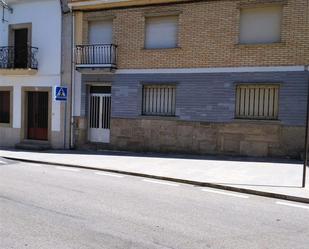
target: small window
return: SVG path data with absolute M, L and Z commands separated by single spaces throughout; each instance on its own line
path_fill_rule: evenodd
M 236 93 L 236 118 L 251 119 L 261 119 L 274 120 L 278 119 L 279 101 L 279 85 L 271 84 L 273 85 L 245 85 L 242 84 L 237 86 Z
M 176 86 L 174 85 L 144 85 L 143 88 L 143 108 L 142 115 L 161 116 L 174 116 L 175 114 L 176 92 Z
M 241 9 L 240 18 L 240 43 L 248 44 L 265 43 L 271 43 L 280 42 L 281 38 L 281 28 L 282 10 L 282 6 L 272 6 L 274 7 L 254 8 L 247 8 Z
M 178 33 L 178 16 L 160 16 L 158 17 L 146 17 L 145 42 L 145 48 L 149 49 L 172 48 L 177 47 Z
M 0 123 L 9 124 L 10 122 L 10 102 L 10 91 L 0 91 Z

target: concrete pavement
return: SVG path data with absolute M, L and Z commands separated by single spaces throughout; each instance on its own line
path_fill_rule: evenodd
M 115 152 L 102 152 L 60 151 L 32 152 L 11 150 L 7 150 L 1 149 L 0 156 L 13 159 L 54 164 L 65 165 L 75 167 L 82 167 L 98 169 L 109 171 L 157 178 L 226 189 L 240 192 L 251 193 L 285 199 L 309 203 L 309 172 L 307 178 L 308 184 L 306 188 L 301 188 L 302 176 L 302 165 L 300 161 L 286 160 L 280 160 L 269 159 L 269 161 L 264 161 L 258 158 L 230 158 L 208 157 L 192 157 L 177 155 L 146 154 Z
M 309 205 L 238 193 L 172 182 L 108 173 L 102 171 L 37 164 L 11 162 L 4 159 L 0 166 L 0 247 L 6 249 L 20 249 L 24 248 L 39 249 L 151 249 L 233 249 L 307 249 L 309 243 L 308 232 Z

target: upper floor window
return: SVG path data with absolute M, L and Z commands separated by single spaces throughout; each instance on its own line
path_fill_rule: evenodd
M 10 91 L 0 91 L 0 123 L 9 124 L 10 122 L 10 112 L 11 108 L 10 107 L 11 103 L 10 98 Z
M 162 16 L 150 17 L 146 17 L 145 30 L 145 49 L 173 48 L 177 47 L 178 39 L 178 15 L 174 16 Z
M 113 20 L 105 20 L 101 21 L 90 21 L 88 24 L 88 36 L 89 44 L 94 45 L 105 45 L 112 44 L 113 42 Z
M 255 119 L 274 120 L 278 119 L 279 105 L 279 84 L 239 84 L 236 89 L 236 118 L 251 119 Z
M 159 85 L 144 85 L 143 88 L 143 100 L 142 109 L 143 107 L 142 113 L 143 115 L 160 116 L 173 116 L 175 115 L 176 107 L 176 86 L 174 85 L 169 85 L 161 84 Z
M 282 10 L 282 6 L 270 6 L 272 7 L 267 7 L 245 8 L 241 9 L 240 16 L 240 35 L 239 39 L 240 43 L 247 44 L 267 43 L 271 43 L 280 42 L 281 38 L 281 32 Z

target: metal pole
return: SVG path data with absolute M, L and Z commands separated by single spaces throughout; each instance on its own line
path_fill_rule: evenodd
M 67 126 L 67 99 L 65 102 L 64 121 L 64 149 L 66 149 L 66 140 Z
M 305 188 L 306 184 L 306 174 L 308 159 L 308 151 L 309 143 L 308 139 L 309 133 L 309 77 L 308 66 L 306 67 L 307 75 L 307 79 L 308 83 L 307 85 L 308 89 L 307 100 L 307 110 L 306 123 L 305 140 L 305 150 L 304 159 L 303 170 L 302 187 Z

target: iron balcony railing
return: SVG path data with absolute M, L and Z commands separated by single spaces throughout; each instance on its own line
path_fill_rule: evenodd
M 34 47 L 26 46 L 6 46 L 4 47 L 0 47 L 0 69 L 38 69 L 38 62 L 37 58 L 38 48 Z
M 77 45 L 75 51 L 75 62 L 77 67 L 95 67 L 112 68 L 116 68 L 117 62 L 117 46 L 113 44 L 97 44 L 95 45 Z

